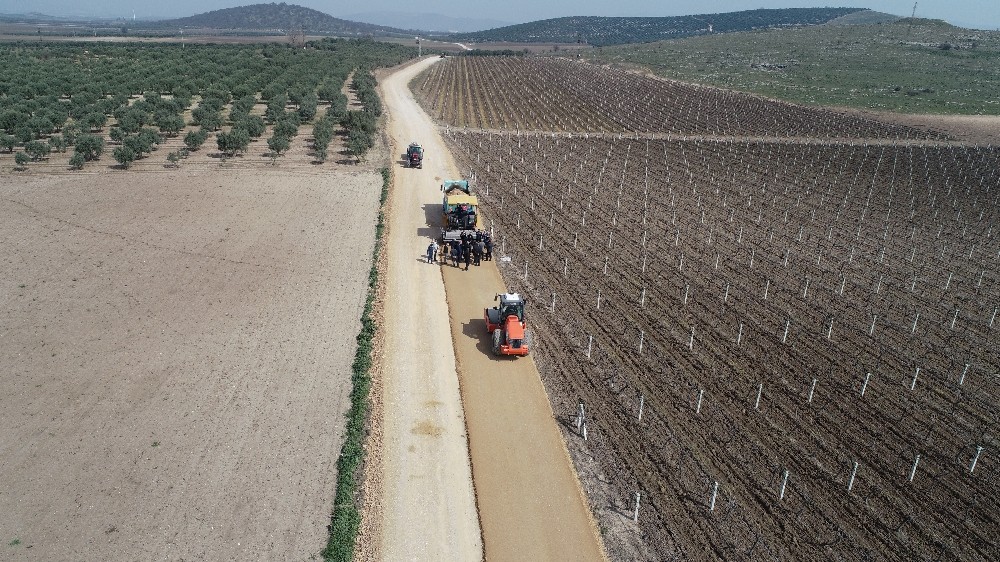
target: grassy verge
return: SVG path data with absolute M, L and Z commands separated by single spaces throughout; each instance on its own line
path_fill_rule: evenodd
M 383 183 L 380 200 L 372 265 L 369 274 L 367 297 L 361 319 L 362 327 L 357 337 L 357 348 L 352 368 L 352 381 L 351 406 L 347 416 L 347 430 L 337 465 L 338 475 L 334 507 L 329 530 L 328 544 L 321 554 L 327 562 L 346 562 L 352 560 L 355 542 L 360 522 L 360 517 L 356 494 L 360 478 L 359 470 L 364 462 L 364 441 L 369 412 L 369 395 L 371 384 L 372 347 L 377 328 L 373 313 L 378 284 L 378 265 L 382 247 L 382 237 L 384 229 L 384 208 L 391 179 L 390 168 L 381 168 Z

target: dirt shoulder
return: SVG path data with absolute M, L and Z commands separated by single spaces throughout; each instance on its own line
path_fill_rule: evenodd
M 14 559 L 236 559 L 302 560 L 316 557 L 325 544 L 350 383 L 350 371 L 365 293 L 381 179 L 376 173 L 312 172 L 287 166 L 275 169 L 184 169 L 154 173 L 109 171 L 0 177 L 0 261 L 4 262 L 0 335 L 4 393 L 0 397 L 0 527 L 8 556 Z

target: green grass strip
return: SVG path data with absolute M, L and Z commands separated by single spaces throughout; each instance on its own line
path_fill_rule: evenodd
M 383 184 L 381 193 L 372 263 L 370 270 L 367 296 L 361 320 L 362 327 L 357 337 L 357 348 L 352 366 L 352 381 L 351 406 L 347 416 L 347 425 L 345 438 L 337 464 L 337 486 L 327 545 L 321 554 L 327 562 L 348 562 L 353 559 L 354 547 L 360 523 L 359 505 L 356 493 L 360 478 L 359 470 L 364 460 L 364 441 L 369 412 L 369 396 L 371 385 L 372 348 L 377 326 L 372 314 L 378 289 L 378 265 L 382 247 L 382 237 L 384 229 L 384 208 L 392 176 L 389 168 L 381 168 Z

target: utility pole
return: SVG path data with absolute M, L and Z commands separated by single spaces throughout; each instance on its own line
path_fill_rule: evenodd
M 416 43 L 418 47 L 418 58 L 420 58 L 422 54 L 422 48 L 421 44 L 420 39 L 419 37 L 415 37 Z
M 918 2 L 915 2 L 911 13 L 911 16 L 908 28 L 907 37 L 908 38 L 910 36 L 915 18 L 915 13 L 917 8 Z

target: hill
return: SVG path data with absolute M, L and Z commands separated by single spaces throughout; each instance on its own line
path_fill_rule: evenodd
M 188 28 L 232 30 L 280 30 L 284 31 L 300 29 L 307 33 L 343 35 L 410 35 L 409 32 L 389 27 L 340 19 L 316 10 L 292 4 L 280 3 L 268 3 L 216 10 L 188 17 L 168 20 L 140 23 L 132 27 L 147 29 Z
M 799 103 L 919 113 L 1000 115 L 1000 33 L 957 28 L 939 20 L 903 18 L 891 23 L 867 25 L 829 25 L 702 36 L 647 44 L 594 49 L 584 55 L 599 63 L 641 67 L 663 77 L 745 91 Z
M 415 13 L 380 11 L 351 14 L 346 16 L 349 20 L 410 30 L 418 30 L 435 33 L 457 33 L 474 32 L 509 25 L 510 21 L 503 21 L 488 19 L 455 17 L 434 13 Z
M 779 27 L 817 25 L 864 10 L 859 8 L 793 8 L 789 9 L 763 9 L 717 14 L 708 14 L 668 17 L 567 17 L 544 20 L 472 33 L 452 34 L 450 40 L 466 42 L 567 43 L 582 42 L 597 46 L 641 43 L 715 33 L 722 33 Z

